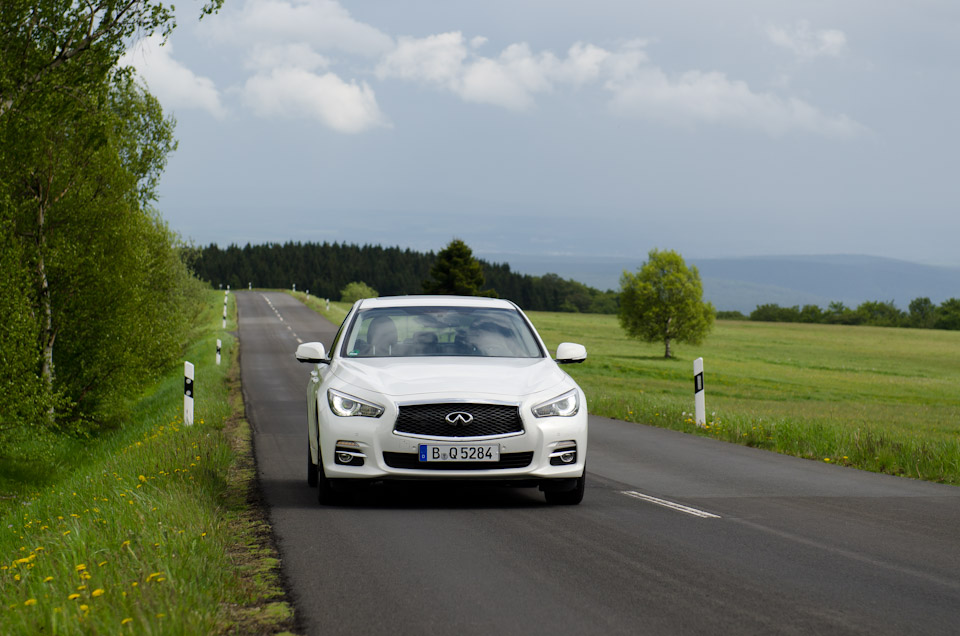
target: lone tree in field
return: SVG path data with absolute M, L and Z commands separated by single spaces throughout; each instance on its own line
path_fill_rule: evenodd
M 682 257 L 674 251 L 659 251 L 653 248 L 648 255 L 649 260 L 635 274 L 625 271 L 621 277 L 619 320 L 627 335 L 649 342 L 663 341 L 665 346 L 665 358 L 672 358 L 671 342 L 675 340 L 692 344 L 699 344 L 712 328 L 715 316 L 713 304 L 702 302 L 702 284 L 696 267 L 687 267 Z
M 481 290 L 485 283 L 485 279 L 481 265 L 473 255 L 471 249 L 461 239 L 454 239 L 442 250 L 438 254 L 435 262 L 431 269 L 431 278 L 422 282 L 423 293 L 430 294 L 474 296 L 498 296 L 494 290 Z

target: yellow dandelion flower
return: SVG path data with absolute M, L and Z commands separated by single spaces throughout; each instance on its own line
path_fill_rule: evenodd
M 92 597 L 98 597 L 104 594 L 104 590 L 100 588 L 94 590 L 91 594 Z
M 121 625 L 124 625 L 129 623 L 133 621 L 133 619 L 129 617 L 126 617 L 128 618 L 124 618 L 121 622 Z
M 108 563 L 107 561 L 103 561 L 99 563 L 98 562 L 98 567 L 102 567 Z
M 82 611 L 87 612 L 89 611 L 89 606 L 85 604 L 82 604 L 79 606 Z
M 830 462 L 832 460 L 828 457 L 826 458 L 824 458 L 825 463 L 826 462 Z
M 26 600 L 24 603 L 25 606 L 31 606 L 36 604 L 37 600 L 33 598 Z
M 50 576 L 48 576 L 42 581 L 45 583 L 50 582 L 54 580 L 54 577 Z
M 79 598 L 81 594 L 75 593 L 68 595 L 68 600 L 75 600 Z

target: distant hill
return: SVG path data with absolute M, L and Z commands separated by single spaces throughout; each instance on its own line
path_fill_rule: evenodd
M 775 256 L 687 260 L 698 267 L 704 284 L 705 297 L 720 310 L 737 310 L 749 314 L 757 305 L 773 303 L 783 306 L 815 304 L 825 308 L 831 301 L 840 301 L 852 308 L 867 300 L 891 301 L 904 310 L 912 299 L 925 296 L 937 304 L 949 298 L 960 297 L 960 268 L 923 265 L 889 258 L 853 255 L 826 255 L 822 256 Z M 551 272 L 600 289 L 619 289 L 619 275 L 625 269 L 633 271 L 645 260 L 645 255 L 633 261 L 623 258 L 603 257 L 521 256 L 509 254 L 482 254 L 487 260 L 509 263 L 514 271 L 535 275 Z

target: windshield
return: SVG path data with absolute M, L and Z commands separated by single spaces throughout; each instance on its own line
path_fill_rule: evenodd
M 498 308 L 456 307 L 396 307 L 362 310 L 355 316 L 343 345 L 341 356 L 352 358 L 429 356 L 473 356 L 527 358 L 540 358 L 543 354 L 531 329 L 518 311 Z

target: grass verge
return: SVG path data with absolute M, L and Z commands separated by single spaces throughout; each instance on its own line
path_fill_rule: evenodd
M 279 578 L 278 558 L 271 545 L 269 527 L 257 505 L 249 429 L 243 417 L 235 339 L 221 329 L 220 294 L 211 291 L 211 309 L 205 312 L 186 357 L 196 365 L 195 425 L 186 427 L 182 421 L 183 373 L 177 368 L 146 392 L 121 430 L 79 444 L 66 442 L 57 454 L 63 461 L 40 479 L 18 485 L 0 507 L 0 620 L 4 634 L 73 633 L 160 634 L 276 633 L 294 626 L 292 609 L 284 600 Z M 224 364 L 215 365 L 215 339 L 222 339 Z
M 331 301 L 328 305 L 324 299 L 301 292 L 296 292 L 289 290 L 283 290 L 288 294 L 296 298 L 302 302 L 308 307 L 321 315 L 335 325 L 339 326 L 349 312 L 354 303 L 346 303 L 335 301 Z

